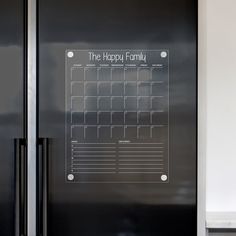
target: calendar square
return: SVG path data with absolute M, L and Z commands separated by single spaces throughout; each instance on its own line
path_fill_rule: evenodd
M 124 83 L 118 82 L 114 82 L 116 83 L 112 83 L 112 96 L 123 96 L 124 94 Z
M 125 100 L 125 109 L 129 111 L 137 110 L 137 97 L 126 97 Z
M 121 139 L 125 138 L 124 137 L 124 126 L 112 126 L 112 138 Z
M 84 127 L 82 126 L 72 126 L 72 131 L 71 129 L 72 133 L 72 138 L 74 139 L 83 140 L 84 138 Z
M 80 124 L 84 124 L 84 112 L 72 112 L 72 123 L 74 124 L 78 124 L 76 125 Z
M 122 112 L 112 112 L 112 124 L 115 125 L 123 125 L 124 123 L 124 113 Z
M 84 107 L 84 101 L 83 97 L 72 97 L 71 100 L 71 107 L 72 111 L 83 111 Z
M 111 123 L 111 113 L 109 112 L 99 112 L 98 117 L 98 121 L 99 125 L 110 125 Z
M 133 125 L 137 124 L 137 112 L 125 112 L 125 124 L 129 125 Z
M 124 69 L 122 68 L 112 68 L 111 73 L 112 82 L 113 81 L 124 81 Z
M 88 125 L 96 125 L 97 123 L 97 112 L 86 112 L 85 115 L 85 124 Z
M 131 82 L 126 82 L 125 85 L 125 95 L 128 96 L 137 96 L 137 83 Z
M 98 127 L 98 134 L 99 138 L 104 140 L 105 139 L 110 139 L 111 137 L 111 130 L 110 126 L 102 126 Z
M 97 81 L 97 74 L 98 74 L 97 72 L 97 68 L 85 68 L 84 73 L 85 75 L 84 80 L 87 81 Z
M 72 92 L 71 90 L 73 96 L 83 96 L 84 94 L 84 84 L 79 82 L 75 82 L 71 84 L 72 88 Z
M 96 111 L 97 109 L 97 97 L 85 97 L 85 110 L 92 111 Z
M 99 97 L 98 100 L 98 109 L 101 111 L 109 111 L 111 108 L 111 98 L 109 97 Z
M 125 80 L 128 81 L 136 81 L 137 79 L 137 68 L 125 68 L 124 72 L 125 74 Z
M 111 83 L 107 82 L 100 82 L 102 83 L 98 83 L 98 95 L 103 96 L 107 96 L 111 95 Z
M 88 96 L 97 96 L 97 83 L 93 82 L 88 82 L 86 83 L 85 84 L 85 95 Z
M 98 80 L 101 81 L 110 81 L 111 77 L 111 69 L 109 68 L 99 68 L 98 73 Z
M 117 111 L 123 111 L 124 109 L 124 98 L 122 97 L 112 97 L 112 110 Z
M 71 80 L 74 81 L 83 81 L 84 79 L 84 68 L 77 68 L 73 67 L 71 73 L 72 73 L 72 77 Z
M 97 126 L 86 126 L 85 129 L 85 138 L 91 140 L 97 139 L 98 137 Z

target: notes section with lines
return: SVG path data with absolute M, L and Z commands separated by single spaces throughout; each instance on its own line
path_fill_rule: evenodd
M 166 151 L 163 143 L 126 143 L 122 144 L 116 143 L 80 143 L 74 140 L 71 145 L 72 151 L 71 173 L 81 175 L 86 174 L 93 175 L 90 179 L 96 177 L 96 181 L 104 181 L 104 175 L 111 174 L 109 178 L 110 181 L 127 182 L 136 182 L 138 177 L 139 183 L 143 177 L 146 181 L 154 175 L 166 175 L 166 161 L 165 159 Z

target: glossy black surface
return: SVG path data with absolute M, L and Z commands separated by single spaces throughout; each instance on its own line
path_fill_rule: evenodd
M 91 183 L 168 183 L 169 169 L 169 157 L 168 153 L 169 129 L 169 52 L 164 50 L 131 50 L 75 50 L 66 52 L 66 137 L 65 141 L 66 155 L 66 174 L 68 182 Z
M 24 126 L 23 107 L 24 95 L 23 91 L 24 85 L 24 50 L 23 46 L 24 42 L 24 29 L 23 25 L 24 19 L 23 1 L 15 0 L 1 0 L 0 3 L 0 154 L 0 233 L 1 236 L 8 236 L 15 235 L 15 201 L 15 171 L 14 138 L 24 138 Z
M 92 1 L 40 0 L 38 9 L 39 17 L 39 66 L 38 76 L 39 90 L 39 137 L 49 137 L 49 161 L 48 232 L 49 236 L 59 236 L 65 235 L 104 236 L 122 235 L 130 236 L 150 236 L 154 235 L 167 236 L 177 235 L 190 236 L 197 235 L 196 154 L 196 49 L 197 1 L 191 0 L 139 1 L 141 0 L 122 1 Z M 170 50 L 170 80 L 169 155 L 170 159 L 169 184 L 89 184 L 67 183 L 65 179 L 65 78 L 65 50 L 80 49 L 164 49 Z

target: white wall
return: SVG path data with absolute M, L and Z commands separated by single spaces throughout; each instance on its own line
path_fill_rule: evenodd
M 206 125 L 206 155 L 207 159 L 206 182 L 206 210 L 209 212 L 236 212 L 236 0 L 205 0 L 206 4 L 206 23 L 205 27 L 207 35 L 203 35 L 206 45 Z M 201 11 L 198 16 L 201 17 Z

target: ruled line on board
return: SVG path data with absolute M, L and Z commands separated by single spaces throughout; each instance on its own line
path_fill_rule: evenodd
M 91 172 L 87 171 L 85 172 L 74 172 L 72 173 L 83 174 L 116 174 L 116 172 Z
M 96 167 L 92 168 L 94 167 L 89 168 L 91 167 L 86 168 L 78 167 L 79 168 L 74 168 L 72 169 L 85 170 L 113 170 L 117 168 L 115 168 L 109 167 L 111 168 L 107 167 L 102 168 L 104 167 L 100 167 L 94 168 Z
M 73 157 L 78 158 L 83 157 L 81 158 L 85 157 L 83 158 L 90 157 L 115 157 L 115 155 L 73 155 Z
M 119 163 L 118 165 L 126 166 L 130 165 L 131 166 L 162 166 L 165 164 L 154 164 L 152 163 L 153 164 L 140 163 L 142 164 L 131 163 L 133 164 L 127 163 L 129 164 L 123 164 Z
M 116 147 L 72 147 L 72 149 L 87 149 L 85 148 L 94 149 L 116 149 Z
M 119 151 L 119 153 L 128 153 L 132 152 L 132 153 L 137 152 L 141 153 L 139 152 L 143 153 L 147 153 L 145 152 L 152 153 L 163 153 L 163 151 L 149 151 L 151 150 L 143 151 L 132 151 L 126 150 L 128 151 Z
M 148 160 L 144 159 L 125 159 L 121 160 L 121 159 L 118 161 L 154 161 L 152 162 L 161 161 L 161 162 L 164 160 L 150 159 L 146 159 Z
M 119 157 L 142 157 L 145 155 L 142 155 L 144 154 L 140 155 L 136 154 L 138 155 L 126 154 L 127 155 L 121 154 L 123 155 L 119 155 Z M 147 157 L 163 157 L 163 155 L 156 155 L 152 154 L 154 155 L 148 154 L 150 155 L 146 155 L 144 156 Z
M 120 170 L 160 170 L 164 168 L 158 168 L 152 167 L 154 168 L 142 167 L 119 167 Z
M 83 153 L 105 153 L 103 152 L 108 153 L 114 153 L 117 151 L 99 151 L 101 150 L 97 151 L 90 151 L 86 150 L 83 150 L 79 151 L 72 151 L 74 152 L 78 153 L 76 152 Z
M 86 159 L 88 160 L 84 159 L 80 159 L 82 160 L 72 160 L 75 161 L 84 161 L 82 162 L 86 161 L 90 162 L 91 161 L 97 161 L 101 162 L 106 161 L 116 161 L 116 159 L 105 159 L 101 160 L 93 159 Z
M 100 164 L 97 163 L 93 164 L 87 164 L 81 163 L 79 164 L 72 164 L 72 166 L 97 166 L 97 165 L 100 166 L 105 166 L 103 165 L 108 166 L 114 166 L 117 164 L 109 164 L 111 163 L 107 164 L 108 163 Z M 73 168 L 75 167 L 71 167 Z
M 165 147 L 118 147 L 121 149 L 133 149 L 131 148 L 140 149 L 147 149 L 145 148 L 149 149 L 147 148 L 154 149 L 161 149 Z
M 165 172 L 136 172 L 132 171 L 134 172 L 119 171 L 119 173 L 126 174 L 161 174 Z

